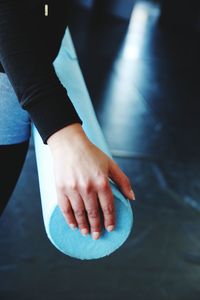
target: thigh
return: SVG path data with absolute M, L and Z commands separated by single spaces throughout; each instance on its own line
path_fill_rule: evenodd
M 18 99 L 12 86 L 6 74 L 0 72 L 0 167 L 0 215 L 1 215 L 14 189 L 18 179 L 28 150 L 29 140 L 31 132 L 31 123 L 30 118 L 27 112 L 21 108 Z
M 6 74 L 0 72 L 0 145 L 7 145 L 21 143 L 29 139 L 31 132 L 31 121 L 28 112 L 23 109 L 22 108 L 19 102 L 15 92 Z
M 0 217 L 3 212 L 6 206 L 15 187 L 22 169 L 28 149 L 29 144 L 29 140 L 27 140 L 21 143 L 6 145 L 0 145 L 0 166 L 4 166 L 4 168 L 0 167 Z

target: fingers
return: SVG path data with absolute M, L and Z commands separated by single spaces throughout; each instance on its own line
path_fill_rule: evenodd
M 77 227 L 78 226 L 82 234 L 85 235 L 89 232 L 88 223 L 87 218 L 85 212 L 85 208 L 82 200 L 80 196 L 77 192 L 74 191 L 70 193 L 66 193 L 65 189 L 64 188 L 59 190 L 57 190 L 58 199 L 58 203 L 65 219 L 69 226 L 73 229 Z M 73 201 L 70 200 L 73 199 Z
M 96 180 L 96 184 L 95 188 L 92 184 L 85 184 L 81 189 L 81 195 L 83 199 L 85 206 L 87 212 L 88 220 L 90 224 L 92 236 L 94 239 L 98 239 L 101 233 L 101 229 L 100 206 L 103 214 L 104 224 L 105 228 L 109 231 L 113 231 L 115 224 L 115 218 L 114 197 L 107 177 L 102 175 Z M 94 192 L 94 190 L 97 191 L 98 192 Z
M 101 223 L 100 208 L 102 211 L 104 223 L 105 228 L 109 231 L 113 231 L 115 224 L 115 217 L 114 198 L 109 182 L 108 178 L 104 177 L 97 180 L 98 184 L 96 187 L 89 186 L 85 185 L 85 186 L 78 189 L 68 188 L 68 190 L 63 191 L 63 189 L 58 192 L 59 204 L 62 212 L 68 224 L 72 228 L 78 226 L 82 234 L 85 235 L 91 231 L 92 238 L 97 239 L 100 237 L 102 228 L 101 227 Z
M 104 218 L 104 224 L 105 228 L 109 231 L 111 231 L 114 229 L 115 223 L 115 215 L 114 198 L 109 182 L 108 178 L 104 177 L 103 177 L 100 182 L 99 184 L 98 191 L 98 196 L 99 200 L 102 210 Z
M 131 184 L 129 179 L 124 173 L 113 159 L 110 159 L 109 173 L 109 177 L 118 185 L 124 195 L 131 200 L 135 200 L 135 195 L 132 189 Z
M 64 217 L 69 226 L 73 229 L 77 227 L 77 224 L 76 219 L 74 215 L 73 210 L 71 206 L 70 202 L 67 196 L 63 193 L 59 191 L 57 191 L 58 197 L 58 203 Z
M 96 192 L 95 192 L 91 190 L 90 192 L 86 192 L 82 191 L 82 196 L 85 206 L 89 223 L 92 236 L 93 239 L 97 239 L 100 237 L 101 233 L 101 226 L 100 209 L 98 199 Z
M 66 192 L 60 191 L 58 192 L 59 200 L 59 204 L 62 212 L 68 224 L 73 230 L 77 224 L 81 232 L 84 236 L 88 234 L 91 229 L 92 238 L 97 240 L 100 236 L 101 232 L 101 223 L 99 211 L 99 205 L 97 200 L 97 196 L 95 192 L 86 192 L 82 190 L 82 192 L 85 202 L 77 190 L 71 188 Z
M 115 214 L 114 197 L 109 182 L 109 178 L 102 174 L 95 179 L 95 184 L 90 183 L 86 181 L 81 185 L 76 184 L 58 189 L 58 197 L 61 210 L 68 224 L 72 229 L 78 226 L 82 234 L 83 235 L 87 235 L 91 230 L 92 238 L 97 240 L 101 234 L 101 226 L 100 209 L 102 210 L 104 226 L 108 231 L 112 231 L 115 226 Z M 126 196 L 131 199 L 135 199 L 134 194 L 132 195 L 130 191 L 132 187 L 128 178 L 122 171 L 115 162 L 111 158 L 110 163 L 109 174 L 111 179 L 115 182 Z
M 83 200 L 81 196 L 77 190 L 71 190 L 69 191 L 68 192 L 68 196 L 70 200 L 74 215 L 79 228 L 82 234 L 83 235 L 87 235 L 89 232 L 89 227 L 84 204 Z

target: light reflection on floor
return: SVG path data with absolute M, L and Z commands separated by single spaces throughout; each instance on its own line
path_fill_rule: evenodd
M 124 145 L 131 144 L 130 139 L 133 143 L 137 143 L 138 136 L 146 134 L 145 132 L 143 120 L 147 115 L 151 123 L 154 122 L 154 130 L 157 131 L 158 125 L 158 121 L 152 119 L 152 115 L 149 114 L 149 105 L 140 92 L 137 85 L 139 79 L 144 80 L 147 72 L 143 73 L 143 70 L 138 62 L 142 59 L 145 60 L 145 52 L 147 52 L 151 46 L 149 42 L 149 33 L 155 25 L 158 18 L 160 10 L 158 5 L 153 5 L 149 3 L 139 2 L 135 4 L 124 41 L 112 66 L 112 71 L 107 81 L 107 85 L 104 92 L 103 97 L 102 108 L 104 112 L 103 123 L 103 127 L 105 131 L 115 128 L 113 134 L 118 136 L 120 141 L 120 149 Z M 116 143 L 113 150 L 114 152 L 119 151 L 119 147 Z M 125 150 L 131 152 L 125 145 Z M 129 124 L 131 124 L 131 131 L 129 125 Z

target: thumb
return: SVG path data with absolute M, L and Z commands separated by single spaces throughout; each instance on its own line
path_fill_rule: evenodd
M 120 168 L 116 162 L 112 159 L 110 157 L 109 164 L 109 177 L 117 184 L 124 195 L 131 200 L 135 200 L 135 195 L 132 189 L 131 184 L 129 179 Z

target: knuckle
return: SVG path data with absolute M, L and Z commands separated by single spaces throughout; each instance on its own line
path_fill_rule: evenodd
M 97 218 L 99 214 L 97 209 L 90 209 L 89 208 L 88 213 L 89 218 Z
M 85 215 L 85 211 L 82 209 L 75 209 L 74 212 L 77 217 L 79 217 L 79 218 L 84 216 Z
M 68 186 L 70 190 L 76 191 L 78 187 L 77 182 L 73 181 L 69 183 Z
M 99 189 L 102 190 L 106 190 L 108 188 L 109 184 L 108 183 L 108 179 L 104 176 L 103 176 L 99 179 L 99 183 L 98 186 L 99 184 Z
M 88 226 L 87 222 L 80 222 L 79 220 L 78 225 L 79 229 L 87 228 L 88 230 Z
M 63 214 L 66 215 L 70 215 L 71 213 L 72 212 L 70 207 L 63 207 L 62 210 Z
M 92 225 L 89 227 L 91 228 L 91 232 L 100 232 L 101 234 L 102 227 L 101 229 L 101 225 L 94 225 L 96 226 Z
M 114 214 L 114 210 L 115 212 L 114 207 L 114 206 L 110 204 L 111 205 L 108 205 L 103 208 L 103 212 L 108 215 Z
M 89 194 L 91 192 L 92 186 L 91 181 L 88 180 L 86 181 L 80 185 L 80 188 L 84 193 Z
M 56 182 L 56 184 L 57 188 L 60 193 L 64 193 L 65 191 L 65 186 L 62 182 L 58 181 L 60 182 Z

